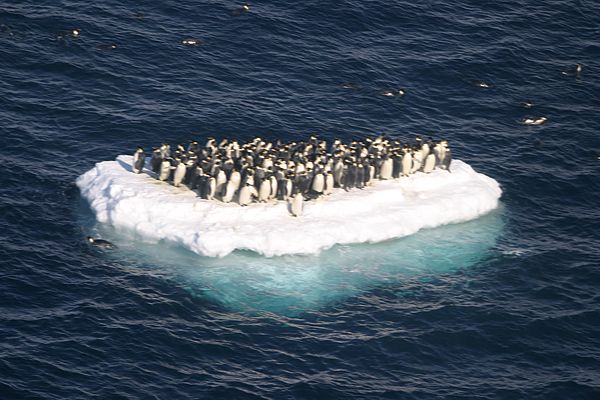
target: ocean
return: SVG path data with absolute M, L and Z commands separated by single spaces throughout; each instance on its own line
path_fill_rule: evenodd
M 600 182 L 600 43 L 600 4 L 592 1 L 410 2 L 357 1 L 251 2 L 249 12 L 239 12 L 242 2 L 140 2 L 10 1 L 0 6 L 0 356 L 0 399 L 174 398 L 293 399 L 600 399 Z M 97 163 L 165 142 L 175 144 L 208 137 L 250 139 L 258 135 L 269 140 L 303 140 L 312 134 L 348 140 L 379 134 L 409 139 L 417 135 L 448 139 L 455 157 L 499 182 L 503 190 L 500 208 L 474 221 L 424 230 L 404 238 L 373 244 L 339 245 L 315 255 L 268 257 L 244 250 L 219 258 L 203 257 L 167 241 L 149 242 L 98 222 L 74 181 Z M 119 248 L 102 252 L 84 241 L 89 234 L 110 238 Z M 547 117 L 544 125 L 527 126 L 523 118 Z M 404 97 L 385 97 L 381 91 L 405 88 Z M 202 41 L 196 47 L 181 44 L 186 37 Z M 584 65 L 581 74 L 571 73 L 577 63 Z M 79 29 L 77 37 L 64 32 Z

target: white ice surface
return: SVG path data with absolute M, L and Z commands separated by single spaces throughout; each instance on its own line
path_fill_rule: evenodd
M 337 189 L 329 197 L 305 203 L 302 217 L 294 217 L 289 214 L 286 202 L 262 204 L 254 203 L 246 207 L 201 199 L 185 187 L 176 188 L 167 183 L 158 181 L 146 173 L 136 174 L 131 172 L 131 156 L 120 155 L 116 161 L 101 162 L 77 179 L 76 183 L 94 211 L 99 222 L 111 224 L 118 229 L 129 229 L 149 240 L 166 240 L 180 244 L 201 255 L 222 257 L 237 249 L 247 249 L 268 256 L 316 253 L 337 244 L 377 242 L 413 234 L 421 229 L 472 220 L 496 208 L 501 194 L 499 184 L 493 179 L 475 171 L 467 164 L 459 160 L 452 161 L 451 172 L 436 170 L 430 174 L 418 173 L 398 180 L 376 181 L 374 185 L 363 190 L 354 189 L 348 192 Z

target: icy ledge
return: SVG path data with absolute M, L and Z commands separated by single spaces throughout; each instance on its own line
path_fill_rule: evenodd
M 451 166 L 452 173 L 436 169 L 432 174 L 419 173 L 394 181 L 377 181 L 374 185 L 363 190 L 356 189 L 346 192 L 338 188 L 329 197 L 315 201 L 305 202 L 303 215 L 297 218 L 289 215 L 286 202 L 263 204 L 254 203 L 246 207 L 201 199 L 185 187 L 177 188 L 155 179 L 144 173 L 138 175 L 131 172 L 131 156 L 120 155 L 116 161 L 101 162 L 77 179 L 76 184 L 90 204 L 99 222 L 111 224 L 118 229 L 129 229 L 148 239 L 170 241 L 180 244 L 201 255 L 222 257 L 237 249 L 246 249 L 268 256 L 316 253 L 337 244 L 376 242 L 410 235 L 421 229 L 472 220 L 496 208 L 501 194 L 499 184 L 493 179 L 476 172 L 468 164 L 455 159 Z

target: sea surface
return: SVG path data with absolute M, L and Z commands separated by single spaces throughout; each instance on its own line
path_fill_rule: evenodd
M 599 399 L 600 389 L 600 4 L 596 1 L 348 1 L 252 2 L 248 13 L 234 12 L 242 3 L 219 1 L 13 1 L 0 3 L 0 399 Z M 241 250 L 221 259 L 205 258 L 166 242 L 149 243 L 98 223 L 73 182 L 97 162 L 166 142 L 174 144 L 209 136 L 301 140 L 311 134 L 347 140 L 381 133 L 407 140 L 417 135 L 448 139 L 454 155 L 502 184 L 501 208 L 477 220 L 428 230 L 386 243 L 338 246 L 316 255 L 267 258 Z M 84 242 L 88 233 L 111 239 L 119 248 L 101 252 Z M 547 116 L 543 126 L 526 126 L 522 118 Z M 405 88 L 405 97 L 384 97 L 381 90 Z M 58 37 L 59 31 L 81 29 L 79 37 Z M 181 44 L 186 37 L 203 41 L 198 47 Z M 561 73 L 582 63 L 582 74 Z M 488 88 L 478 87 L 473 80 L 486 81 Z

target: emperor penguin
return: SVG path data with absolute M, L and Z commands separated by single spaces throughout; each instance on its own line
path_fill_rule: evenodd
M 182 162 L 180 161 L 177 165 L 175 169 L 175 172 L 173 178 L 173 184 L 175 187 L 179 187 L 182 181 L 185 176 L 187 169 L 186 170 L 186 165 Z
M 171 164 L 168 159 L 164 159 L 161 163 L 160 168 L 159 180 L 162 181 L 166 181 L 169 177 L 171 170 Z
M 255 186 L 246 184 L 245 186 L 241 188 L 239 194 L 238 198 L 238 202 L 240 206 L 246 206 L 252 202 L 252 198 L 258 196 Z
M 138 147 L 133 157 L 133 163 L 132 168 L 134 173 L 138 174 L 142 172 L 144 166 L 145 158 L 145 154 L 143 148 L 139 147 Z
M 425 173 L 429 173 L 433 171 L 435 167 L 436 163 L 436 157 L 434 153 L 433 152 L 429 154 L 425 160 L 425 162 L 423 168 L 423 172 Z
M 393 168 L 393 160 L 387 156 L 385 156 L 383 161 L 381 165 L 380 175 L 380 179 L 383 180 L 387 180 L 392 178 Z
M 267 202 L 271 193 L 271 184 L 270 179 L 263 179 L 260 185 L 258 194 L 258 198 L 259 202 Z
M 412 165 L 412 155 L 410 150 L 407 150 L 404 155 L 402 159 L 402 174 L 403 176 L 407 176 L 410 174 Z
M 289 208 L 290 212 L 293 216 L 298 217 L 302 214 L 303 209 L 303 205 L 304 199 L 302 194 L 298 192 L 293 196 L 289 202 Z

